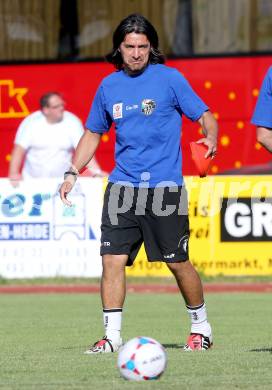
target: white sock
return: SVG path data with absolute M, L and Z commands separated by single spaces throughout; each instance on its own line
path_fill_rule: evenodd
M 103 309 L 103 319 L 105 330 L 105 335 L 106 337 L 114 342 L 119 342 L 120 338 L 121 327 L 122 317 L 122 308 L 114 308 L 110 309 Z
M 191 320 L 191 333 L 199 333 L 205 336 L 206 336 L 210 337 L 211 333 L 211 329 L 210 325 L 207 320 L 207 317 L 206 306 L 204 302 L 200 305 L 199 306 L 193 307 L 186 305 L 187 309 L 187 311 Z

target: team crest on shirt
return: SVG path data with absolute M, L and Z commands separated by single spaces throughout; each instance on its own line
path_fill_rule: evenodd
M 113 119 L 121 119 L 123 116 L 123 103 L 117 103 L 113 105 Z
M 154 100 L 150 99 L 144 99 L 141 104 L 141 111 L 146 115 L 151 115 L 153 112 L 156 106 L 156 104 Z

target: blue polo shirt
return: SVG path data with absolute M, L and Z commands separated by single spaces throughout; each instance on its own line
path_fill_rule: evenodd
M 272 129 L 272 67 L 270 67 L 266 74 L 262 84 L 261 88 L 256 105 L 254 113 L 252 118 L 251 123 L 257 126 L 266 127 Z
M 109 181 L 114 183 L 120 182 L 139 187 L 142 182 L 148 182 L 143 185 L 151 187 L 173 185 L 182 185 L 183 181 L 182 174 L 182 156 L 180 144 L 182 117 L 184 115 L 193 121 L 197 121 L 208 108 L 193 90 L 185 78 L 175 69 L 159 64 L 148 66 L 142 74 L 134 77 L 128 75 L 123 71 L 117 71 L 103 79 L 95 95 L 86 124 L 87 129 L 93 132 L 104 133 L 108 131 L 113 123 L 115 124 L 116 134 L 115 157 L 116 165 L 109 177 Z

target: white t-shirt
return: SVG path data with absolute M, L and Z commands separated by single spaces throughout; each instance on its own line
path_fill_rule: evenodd
M 48 123 L 44 115 L 41 111 L 36 111 L 24 119 L 19 126 L 15 139 L 15 144 L 19 145 L 26 150 L 26 156 L 22 172 L 23 178 L 40 177 L 61 177 L 65 171 L 69 168 L 73 152 L 77 145 L 84 131 L 81 121 L 72 113 L 65 111 L 62 122 L 52 124 Z

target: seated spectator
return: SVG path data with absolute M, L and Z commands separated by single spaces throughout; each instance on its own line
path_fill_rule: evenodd
M 57 92 L 48 92 L 41 97 L 40 102 L 40 110 L 33 112 L 22 121 L 16 133 L 9 169 L 9 175 L 12 185 L 16 186 L 21 179 L 32 178 L 57 177 L 63 177 L 63 172 L 68 169 L 71 164 L 72 155 L 84 131 L 83 126 L 79 118 L 70 112 L 65 110 L 65 103 L 61 95 Z M 88 165 L 84 175 L 88 176 L 99 177 L 106 176 L 107 172 L 102 171 L 94 156 Z

